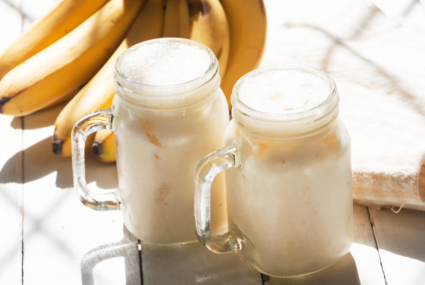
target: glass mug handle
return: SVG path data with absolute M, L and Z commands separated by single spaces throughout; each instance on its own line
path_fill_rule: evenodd
M 216 253 L 223 253 L 233 251 L 240 250 L 240 246 L 235 236 L 230 232 L 220 235 L 215 236 L 211 235 L 211 185 L 214 178 L 219 172 L 232 167 L 241 168 L 241 162 L 236 145 L 232 144 L 232 145 L 220 149 L 203 158 L 196 168 L 195 173 L 195 203 L 194 207 L 195 211 L 195 216 L 196 234 L 199 241 L 202 244 L 210 250 Z
M 112 128 L 113 116 L 110 108 L 93 112 L 83 117 L 75 124 L 71 134 L 72 142 L 72 161 L 73 173 L 74 187 L 81 202 L 86 206 L 92 209 L 101 211 L 110 210 L 119 210 L 119 204 L 115 195 L 116 190 L 100 191 L 90 191 L 87 187 L 85 175 L 85 142 L 88 136 L 94 132 Z

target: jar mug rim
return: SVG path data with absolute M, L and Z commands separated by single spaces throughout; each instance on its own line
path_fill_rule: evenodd
M 197 88 L 208 82 L 218 71 L 219 66 L 218 61 L 213 52 L 206 46 L 198 42 L 192 40 L 180 38 L 160 38 L 158 39 L 154 39 L 142 42 L 133 46 L 129 48 L 120 55 L 117 60 L 115 64 L 115 74 L 124 80 L 128 82 L 137 86 L 142 86 L 146 88 L 150 88 L 167 89 L 177 88 L 183 86 L 187 84 L 192 84 L 198 81 L 203 82 L 194 88 Z M 124 57 L 129 53 L 141 47 L 141 46 L 155 43 L 156 42 L 178 42 L 190 45 L 199 47 L 203 49 L 208 53 L 210 60 L 210 64 L 207 70 L 194 79 L 184 82 L 176 84 L 168 85 L 157 85 L 145 84 L 137 82 L 131 79 L 121 72 L 120 65 Z
M 298 64 L 275 64 L 256 69 L 242 76 L 233 87 L 231 98 L 232 106 L 244 115 L 257 119 L 264 120 L 269 120 L 277 122 L 293 122 L 314 116 L 316 120 L 331 114 L 338 106 L 339 98 L 336 85 L 333 79 L 324 71 L 306 65 Z M 277 71 L 286 70 L 297 70 L 302 71 L 316 75 L 325 80 L 329 85 L 330 91 L 325 100 L 316 106 L 299 112 L 285 113 L 271 113 L 257 110 L 248 106 L 240 99 L 239 92 L 240 87 L 245 80 L 253 76 L 263 73 L 273 71 L 273 70 Z M 324 109 L 321 115 L 318 115 L 320 107 Z
M 160 106 L 148 104 L 146 100 L 151 101 L 159 98 L 162 100 L 171 100 L 178 101 L 178 97 L 186 98 L 187 94 L 196 92 L 197 90 L 206 86 L 219 77 L 219 63 L 214 53 L 209 48 L 202 44 L 192 40 L 179 38 L 161 38 L 142 42 L 131 47 L 122 53 L 117 60 L 115 66 L 115 72 L 114 76 L 116 93 L 119 97 L 133 105 L 156 109 L 171 109 L 178 108 L 195 103 L 202 100 L 210 95 L 214 92 L 216 84 L 212 84 L 210 92 L 206 92 L 205 96 L 200 97 L 196 97 L 193 101 L 187 100 L 183 103 L 175 105 L 160 105 Z M 210 60 L 208 68 L 201 74 L 194 79 L 189 81 L 170 85 L 152 85 L 140 83 L 133 80 L 126 76 L 120 69 L 121 62 L 126 55 L 144 45 L 154 44 L 158 42 L 177 42 L 201 48 L 207 52 Z M 160 97 L 153 95 L 159 92 L 162 93 Z M 221 80 L 218 78 L 218 85 Z

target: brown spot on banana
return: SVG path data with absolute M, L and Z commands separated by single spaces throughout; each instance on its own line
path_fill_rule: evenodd
M 202 12 L 203 10 L 203 15 L 208 14 L 209 14 L 212 8 L 211 7 L 210 3 L 205 1 L 202 1 L 202 5 L 203 9 Z
M 62 154 L 62 149 L 64 141 L 61 139 L 57 138 L 56 133 L 53 137 L 52 142 L 52 150 L 55 155 L 61 156 Z
M 223 47 L 221 47 L 218 51 L 216 55 L 216 56 L 219 61 L 222 53 Z
M 92 149 L 95 156 L 99 156 L 101 155 L 103 151 L 103 147 L 101 143 L 96 141 L 94 141 L 92 145 Z
M 265 10 L 264 1 L 263 0 L 259 0 L 260 8 L 262 14 L 265 15 Z
M 211 10 L 211 7 L 209 3 L 205 1 L 197 0 L 193 1 L 188 1 L 189 10 L 189 14 L 191 17 L 194 16 L 198 15 L 200 13 L 203 15 L 209 14 Z
M 21 91 L 17 93 L 13 94 L 8 94 L 7 96 L 9 97 L 4 97 L 0 99 L 0 113 L 4 113 L 2 111 L 2 109 L 6 103 L 12 99 L 13 98 L 19 95 L 27 90 L 27 88 L 26 88 Z M 19 112 L 22 113 L 22 111 Z
M 0 101 L 0 113 L 2 113 L 2 109 L 5 104 L 9 101 L 10 101 L 11 98 L 1 98 Z

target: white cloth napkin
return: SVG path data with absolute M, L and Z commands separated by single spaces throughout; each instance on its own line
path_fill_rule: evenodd
M 295 7 L 290 20 L 283 25 L 269 30 L 262 66 L 279 63 L 298 63 L 313 66 L 329 73 L 336 83 L 340 97 L 340 115 L 348 129 L 352 140 L 353 190 L 354 202 L 366 205 L 407 207 L 414 209 L 425 210 L 425 176 L 420 171 L 425 155 L 425 31 L 405 26 L 386 16 L 374 6 L 366 2 L 355 0 L 351 1 L 329 0 L 301 0 Z

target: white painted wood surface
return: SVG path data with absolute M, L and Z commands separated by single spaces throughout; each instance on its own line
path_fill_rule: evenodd
M 357 269 L 359 273 L 360 283 L 363 285 L 386 285 L 385 280 L 381 265 L 380 264 L 380 259 L 377 246 L 371 224 L 369 216 L 368 208 L 360 205 L 354 205 L 354 243 L 351 250 L 351 253 L 356 261 Z
M 71 159 L 55 157 L 51 151 L 51 138 L 54 120 L 63 105 L 19 119 L 0 115 L 1 138 L 0 145 L 0 284 L 142 284 L 140 267 L 142 267 L 144 284 L 305 284 L 420 285 L 425 283 L 425 212 L 403 210 L 397 215 L 388 210 L 379 211 L 360 206 L 354 206 L 355 240 L 351 252 L 335 265 L 319 273 L 295 279 L 282 279 L 265 277 L 242 264 L 234 254 L 215 255 L 196 243 L 175 247 L 159 247 L 144 245 L 141 253 L 137 242 L 123 227 L 121 214 L 117 212 L 100 213 L 88 209 L 79 203 L 72 188 Z M 0 0 L 0 52 L 8 46 L 32 20 L 41 16 L 56 0 Z M 89 155 L 87 159 L 87 178 L 90 186 L 109 189 L 117 186 L 115 165 L 102 165 Z M 292 0 L 265 0 L 271 28 L 283 23 L 290 13 L 288 7 Z M 416 11 L 421 7 L 415 4 Z
M 399 284 L 408 285 L 421 285 L 425 284 L 425 212 L 409 210 L 402 210 L 397 214 L 388 209 L 379 211 L 370 209 L 371 219 L 379 248 L 380 256 L 388 285 L 395 285 Z
M 22 120 L 4 116 L 0 116 L 0 187 L 0 284 L 8 284 L 13 285 L 21 283 L 22 261 L 22 227 L 23 223 L 22 208 L 22 194 L 23 190 L 22 179 Z M 9 44 L 20 35 L 22 29 L 22 25 L 20 13 L 14 9 L 8 4 L 0 1 L 0 52 L 4 50 Z

